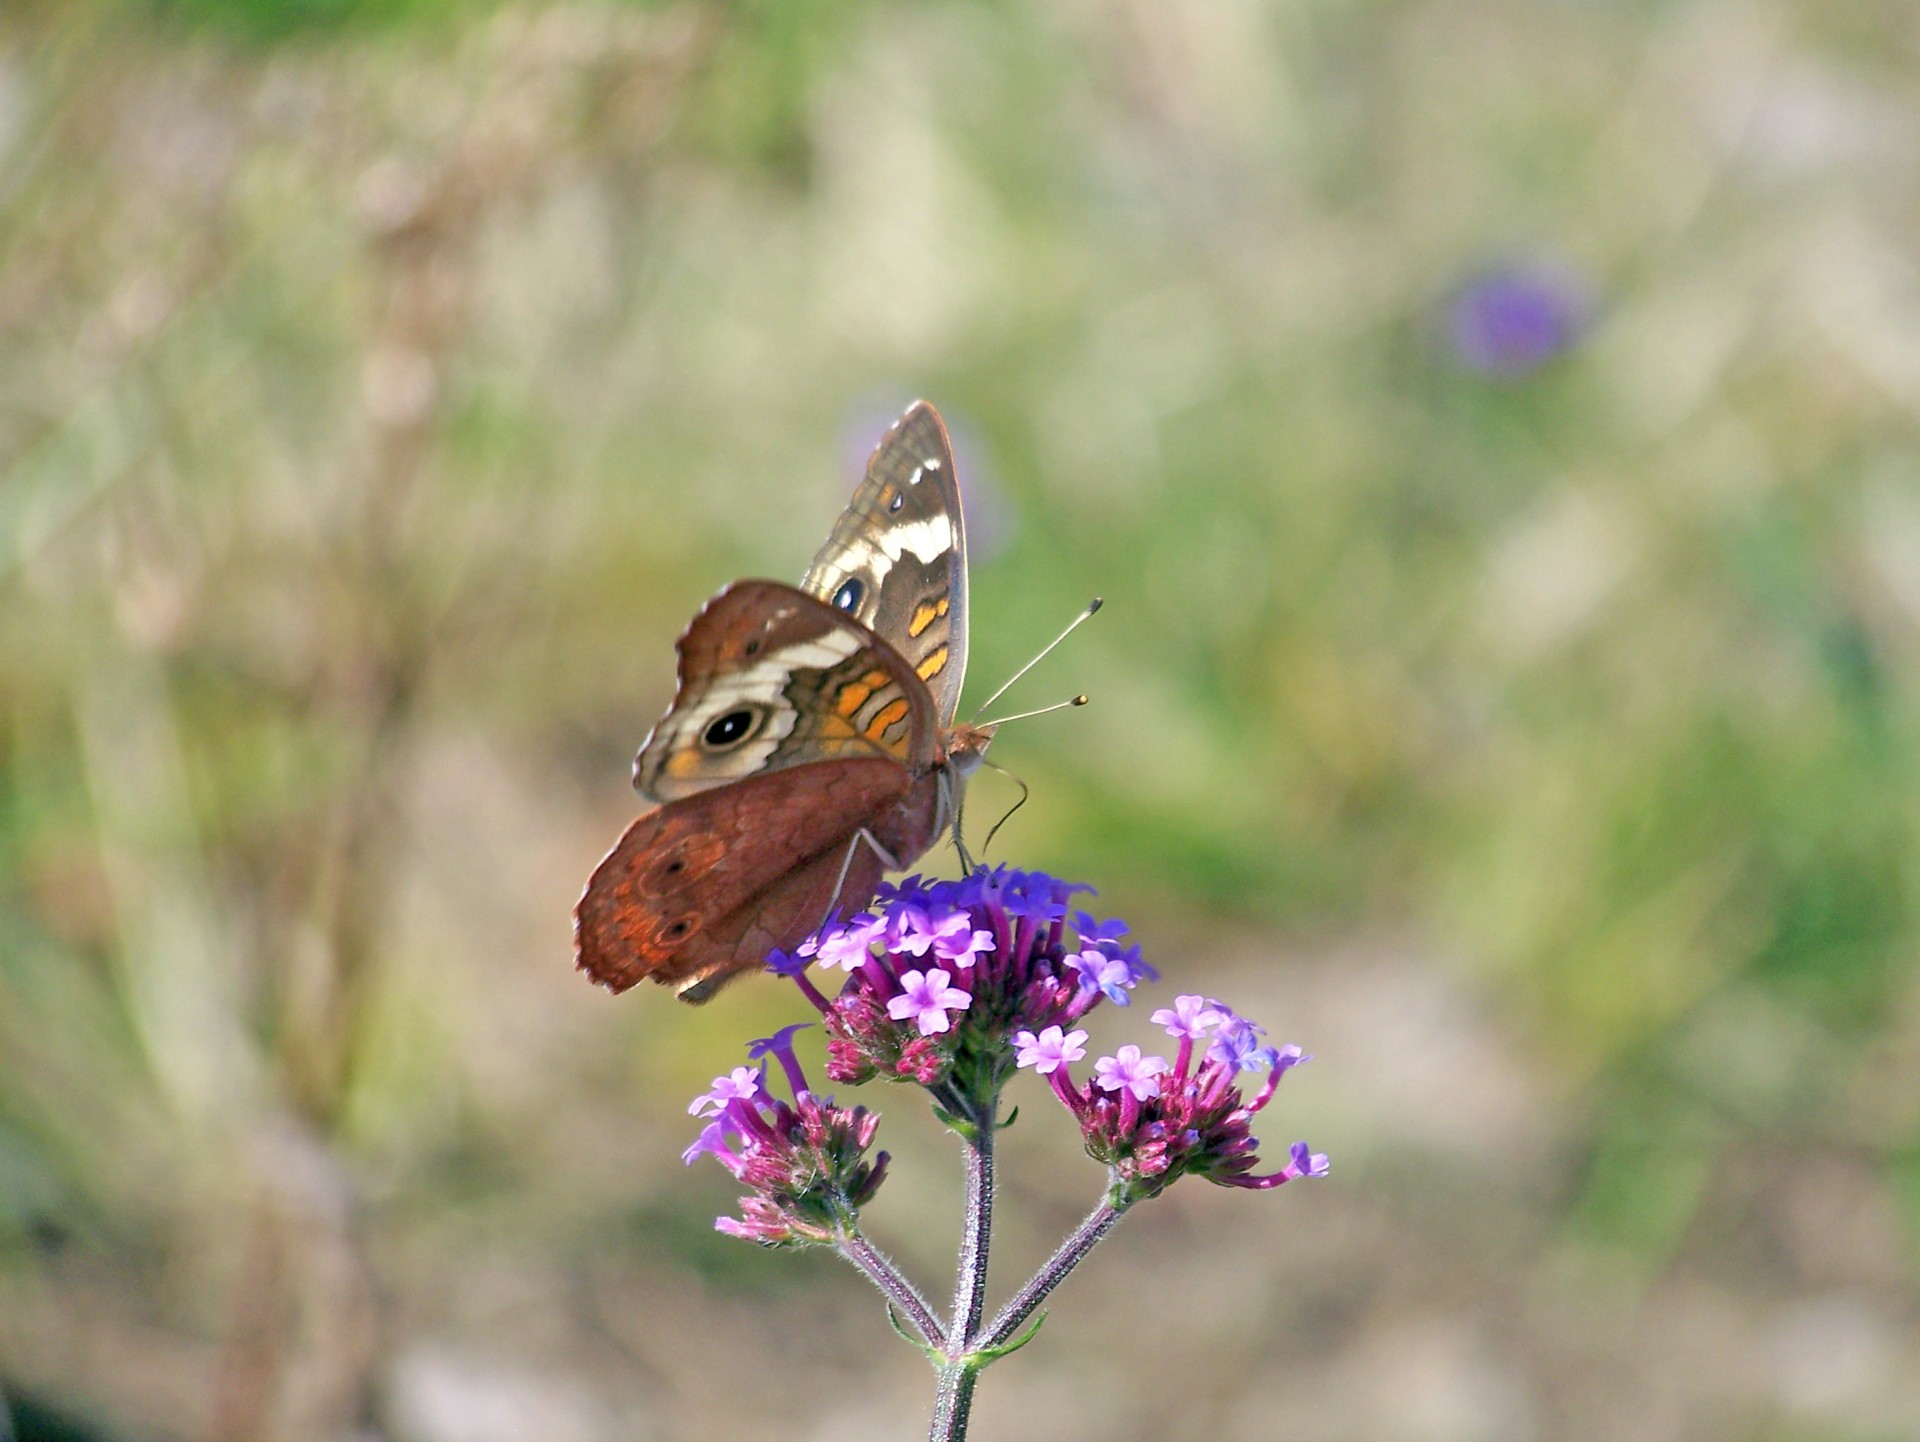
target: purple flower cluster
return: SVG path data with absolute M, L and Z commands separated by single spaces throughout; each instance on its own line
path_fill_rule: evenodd
M 1086 1032 L 1053 1026 L 1014 1035 L 1018 1064 L 1043 1075 L 1080 1124 L 1089 1155 L 1111 1167 L 1116 1205 L 1153 1197 L 1182 1175 L 1195 1174 L 1221 1185 L 1266 1189 L 1298 1177 L 1326 1175 L 1328 1159 L 1296 1142 L 1285 1167 L 1263 1175 L 1255 1175 L 1257 1140 L 1250 1131 L 1252 1117 L 1268 1103 L 1286 1071 L 1308 1059 L 1297 1046 L 1273 1047 L 1265 1043 L 1263 1029 L 1216 1001 L 1197 995 L 1183 995 L 1151 1017 L 1180 1043 L 1172 1061 L 1130 1044 L 1096 1060 L 1090 1082 L 1077 1085 L 1066 1068 L 1085 1057 Z M 1262 1072 L 1267 1079 L 1250 1102 L 1236 1082 L 1242 1072 Z
M 697 1140 L 682 1156 L 689 1164 L 702 1155 L 711 1155 L 751 1191 L 740 1199 L 742 1219 L 723 1217 L 716 1221 L 717 1230 L 768 1245 L 834 1242 L 852 1230 L 859 1207 L 872 1197 L 885 1176 L 887 1153 L 865 1160 L 880 1118 L 863 1107 L 841 1108 L 811 1092 L 792 1048 L 797 1024 L 752 1044 L 748 1059 L 762 1061 L 760 1068 L 736 1067 L 691 1104 L 689 1112 L 710 1119 Z M 768 1091 L 766 1057 L 777 1059 L 794 1094 L 791 1104 Z
M 1327 1172 L 1327 1158 L 1297 1142 L 1282 1168 L 1261 1173 L 1251 1118 L 1269 1103 L 1284 1073 L 1307 1059 L 1297 1046 L 1273 1047 L 1259 1026 L 1209 997 L 1182 994 L 1151 1018 L 1179 1043 L 1171 1060 L 1129 1044 L 1095 1060 L 1087 1080 L 1075 1082 L 1071 1068 L 1085 1059 L 1088 1033 L 1074 1025 L 1104 1001 L 1127 1006 L 1133 988 L 1155 976 L 1118 921 L 1102 921 L 1072 907 L 1074 895 L 1091 890 L 1039 873 L 996 868 L 956 881 L 909 879 L 882 889 L 872 909 L 823 929 L 791 953 L 774 952 L 768 968 L 793 980 L 822 1015 L 828 1036 L 828 1073 L 835 1081 L 910 1080 L 930 1089 L 949 1119 L 991 1122 L 1001 1088 L 1016 1069 L 1032 1068 L 1078 1120 L 1088 1153 L 1109 1168 L 1109 1202 L 1121 1210 L 1192 1174 L 1222 1185 L 1260 1189 Z M 813 1096 L 794 1056 L 791 1026 L 752 1047 L 761 1068 L 738 1067 L 693 1104 L 710 1123 L 686 1157 L 711 1154 L 752 1190 L 741 1202 L 744 1220 L 722 1219 L 720 1229 L 766 1243 L 842 1240 L 885 1173 L 886 1156 L 865 1162 L 878 1119 L 863 1108 L 841 1109 Z M 789 1105 L 768 1093 L 765 1057 L 783 1067 L 795 1098 Z M 829 1000 L 809 973 L 836 968 L 847 975 L 838 995 Z M 1251 1099 L 1241 1089 L 1242 1076 L 1265 1074 Z
M 769 968 L 794 979 L 825 1019 L 829 1035 L 828 1073 L 834 1080 L 857 1083 L 879 1075 L 933 1086 L 952 1080 L 965 1096 L 990 1096 L 1009 1071 L 1007 1041 L 1016 1031 L 1071 1025 L 1104 1000 L 1125 1006 L 1134 985 L 1158 975 L 1125 940 L 1126 925 L 1071 910 L 1072 897 L 1091 888 L 1005 867 L 976 871 L 963 880 L 927 882 L 916 876 L 882 889 L 873 909 L 826 928 L 791 954 L 774 953 Z M 810 965 L 849 973 L 839 995 L 830 1001 L 806 974 Z

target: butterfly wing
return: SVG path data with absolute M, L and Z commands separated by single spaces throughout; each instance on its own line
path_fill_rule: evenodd
M 881 878 L 881 860 L 857 834 L 863 826 L 887 831 L 918 788 L 904 766 L 887 757 L 868 756 L 809 763 L 765 772 L 663 805 L 636 820 L 594 872 L 574 913 L 577 966 L 616 994 L 648 976 L 690 1000 L 704 1000 L 734 975 L 763 964 L 770 949 L 795 947 L 836 908 L 844 914 L 865 905 Z
M 917 775 L 933 764 L 939 729 L 930 692 L 901 656 L 858 620 L 801 591 L 774 581 L 742 581 L 723 590 L 696 617 L 679 641 L 679 686 L 674 701 L 636 755 L 633 785 L 648 798 L 668 803 L 767 772 L 827 760 L 877 759 Z
M 932 404 L 917 400 L 885 435 L 869 461 L 865 478 L 806 573 L 800 588 L 861 621 L 899 654 L 930 691 L 940 726 L 953 724 L 967 662 L 967 588 L 964 526 L 951 446 L 944 425 Z

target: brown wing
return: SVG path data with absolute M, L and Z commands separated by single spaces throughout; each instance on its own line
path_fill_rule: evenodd
M 865 477 L 802 580 L 801 588 L 861 621 L 901 655 L 930 689 L 941 726 L 953 724 L 967 663 L 967 578 L 964 527 L 953 454 L 944 425 L 932 404 L 917 400 L 884 436 L 869 461 Z
M 762 964 L 769 949 L 798 945 L 836 906 L 845 913 L 866 904 L 881 877 L 881 862 L 857 834 L 863 826 L 890 833 L 900 805 L 916 789 L 907 768 L 893 759 L 871 756 L 816 762 L 762 773 L 664 805 L 636 820 L 592 875 L 575 913 L 577 966 L 616 993 L 647 977 L 674 987 L 687 1000 L 705 1000 L 730 976 Z M 833 882 L 846 864 L 846 880 L 836 896 Z
M 922 773 L 938 753 L 939 724 L 931 693 L 902 657 L 858 620 L 791 586 L 751 579 L 731 585 L 710 601 L 679 640 L 679 687 L 672 705 L 648 737 L 635 760 L 634 787 L 652 800 L 674 801 L 760 773 L 830 759 L 883 758 Z

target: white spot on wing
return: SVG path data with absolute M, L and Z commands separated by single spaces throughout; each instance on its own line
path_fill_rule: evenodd
M 952 528 L 949 518 L 942 513 L 882 531 L 877 539 L 892 561 L 897 561 L 903 553 L 910 552 L 923 564 L 931 564 L 952 550 Z

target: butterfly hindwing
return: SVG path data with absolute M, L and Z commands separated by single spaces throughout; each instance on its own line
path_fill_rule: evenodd
M 951 445 L 939 415 L 929 403 L 916 401 L 886 434 L 869 461 L 865 478 L 806 573 L 800 588 L 858 619 L 898 652 L 929 689 L 940 725 L 952 724 L 965 672 L 967 643 L 965 534 Z
M 635 759 L 634 785 L 649 798 L 669 802 L 765 772 L 824 760 L 879 757 L 918 772 L 931 763 L 939 729 L 928 690 L 900 656 L 858 621 L 799 590 L 771 581 L 742 581 L 724 590 L 697 616 L 679 642 L 679 686 L 673 704 L 649 736 Z
M 579 968 L 616 993 L 648 977 L 702 1000 L 732 975 L 763 963 L 773 946 L 792 948 L 837 907 L 844 913 L 865 904 L 880 879 L 880 859 L 859 836 L 860 829 L 895 814 L 916 787 L 905 768 L 883 757 L 865 757 L 815 763 L 765 772 L 666 804 L 636 820 L 594 872 L 575 911 L 575 937 Z M 845 865 L 845 882 L 836 897 L 833 884 Z

